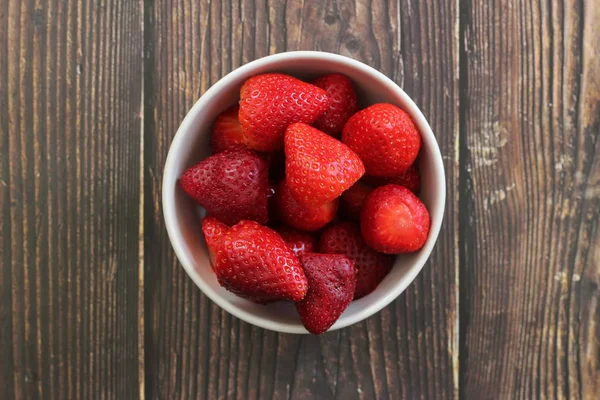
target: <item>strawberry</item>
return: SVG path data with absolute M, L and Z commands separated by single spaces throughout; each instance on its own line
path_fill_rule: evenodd
M 430 215 L 424 204 L 408 189 L 402 186 L 392 184 L 377 188 L 370 193 L 364 201 L 361 213 L 361 230 L 366 243 L 375 250 L 389 254 L 397 254 L 417 251 L 423 246 L 427 239 L 430 227 Z
M 291 123 L 302 122 L 310 124 L 329 107 L 329 99 L 326 91 L 313 85 L 284 74 L 268 73 L 255 76 L 247 80 L 243 85 L 240 92 L 240 103 L 239 118 L 246 142 L 249 148 L 261 151 L 275 151 L 283 147 L 283 136 L 286 129 Z
M 317 238 L 313 234 L 297 230 L 296 229 L 284 226 L 279 226 L 276 230 L 280 235 L 285 242 L 289 245 L 294 253 L 298 256 L 299 254 L 312 252 L 316 250 Z
M 286 178 L 291 192 L 297 202 L 306 207 L 315 207 L 338 198 L 343 192 L 354 184 L 366 172 L 362 162 L 358 156 L 344 144 L 332 137 L 303 123 L 296 123 L 289 126 L 285 135 Z
M 339 137 L 346 122 L 357 110 L 357 95 L 349 78 L 341 74 L 336 73 L 323 76 L 313 81 L 312 84 L 327 91 L 330 100 L 330 104 L 327 110 L 314 122 L 313 126 L 322 131 L 333 136 Z
M 358 299 L 367 295 L 374 291 L 375 289 L 390 271 L 394 262 L 395 257 L 377 252 L 367 246 L 362 236 L 359 228 L 355 223 L 349 222 L 340 222 L 327 227 L 322 233 L 319 243 L 319 250 L 321 253 L 334 254 L 343 254 L 349 257 L 355 264 L 357 271 L 357 281 L 354 295 L 354 299 Z
M 414 162 L 418 154 L 421 144 L 421 136 L 416 126 L 408 114 L 394 105 L 382 103 L 373 105 L 353 115 L 344 127 L 342 135 L 342 141 L 358 154 L 364 163 L 367 175 L 390 177 L 404 173 Z
M 186 170 L 180 179 L 180 184 L 186 193 L 207 210 L 209 214 L 229 225 L 233 225 L 244 219 L 251 219 L 263 223 L 267 222 L 267 199 L 268 169 L 267 162 L 249 150 L 227 150 L 207 158 L 198 164 Z
M 338 206 L 338 199 L 337 199 L 314 208 L 306 208 L 298 203 L 291 194 L 287 181 L 282 181 L 276 190 L 275 195 L 275 207 L 280 220 L 290 226 L 305 231 L 315 231 L 321 228 L 334 219 L 336 215 Z
M 307 280 L 299 261 L 288 245 L 276 232 L 254 221 L 241 221 L 226 232 L 222 240 L 221 249 L 217 256 L 215 271 L 219 283 L 226 289 L 244 298 L 260 303 L 282 300 L 301 301 L 304 297 L 308 288 Z
M 296 303 L 296 308 L 304 326 L 311 333 L 317 335 L 326 332 L 339 318 L 343 312 L 349 305 L 353 298 L 356 282 L 356 271 L 353 263 L 347 256 L 324 254 L 306 253 L 299 256 L 300 260 L 305 272 L 309 287 L 306 297 L 301 301 Z
M 210 145 L 214 155 L 225 150 L 242 149 L 246 147 L 242 130 L 238 118 L 239 110 L 239 106 L 232 106 L 218 116 L 212 127 Z
M 221 241 L 225 233 L 228 231 L 229 227 L 217 219 L 211 216 L 206 216 L 202 221 L 202 229 L 207 246 L 208 250 L 209 257 L 211 264 L 214 268 L 216 257 L 220 249 Z
M 374 189 L 361 181 L 359 181 L 343 193 L 340 198 L 340 212 L 349 218 L 358 220 L 360 217 L 360 213 L 364 199 Z
M 393 177 L 375 177 L 365 176 L 364 181 L 375 187 L 382 186 L 388 184 L 395 184 L 403 186 L 407 188 L 417 195 L 420 190 L 421 183 L 419 171 L 414 165 L 407 169 L 404 173 Z

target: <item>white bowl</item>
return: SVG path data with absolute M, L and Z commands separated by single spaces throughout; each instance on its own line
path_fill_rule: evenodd
M 178 186 L 178 179 L 186 169 L 210 155 L 209 140 L 211 126 L 217 115 L 239 100 L 239 90 L 244 81 L 253 75 L 269 72 L 282 72 L 304 79 L 311 79 L 321 75 L 335 72 L 344 74 L 352 79 L 361 101 L 361 107 L 376 103 L 385 102 L 395 104 L 411 115 L 422 135 L 422 148 L 418 161 L 422 182 L 420 197 L 429 210 L 431 217 L 431 227 L 428 240 L 419 252 L 397 256 L 393 269 L 373 293 L 352 303 L 330 330 L 340 329 L 360 321 L 376 313 L 400 295 L 419 273 L 431 253 L 439 233 L 445 206 L 445 177 L 441 154 L 432 130 L 420 110 L 405 92 L 386 76 L 361 62 L 335 54 L 311 51 L 300 51 L 276 54 L 253 61 L 231 72 L 211 87 L 195 104 L 184 119 L 173 140 L 168 154 L 163 177 L 163 212 L 170 240 L 179 260 L 188 274 L 199 288 L 215 303 L 233 315 L 247 322 L 269 330 L 290 333 L 308 333 L 301 323 L 293 304 L 284 302 L 267 305 L 259 305 L 238 297 L 219 286 L 210 264 L 201 228 L 201 219 L 205 211 L 193 202 Z

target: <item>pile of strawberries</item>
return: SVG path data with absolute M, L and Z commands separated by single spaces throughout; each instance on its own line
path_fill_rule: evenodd
M 339 74 L 325 75 L 310 83 L 283 74 L 269 73 L 251 77 L 241 87 L 239 104 L 221 113 L 212 127 L 211 147 L 214 154 L 188 170 L 181 176 L 180 183 L 185 192 L 208 211 L 202 225 L 212 265 L 220 284 L 228 290 L 242 297 L 261 304 L 284 300 L 293 301 L 306 329 L 314 334 L 321 334 L 329 329 L 353 300 L 370 294 L 392 269 L 395 254 L 417 251 L 423 246 L 429 234 L 430 218 L 428 211 L 416 195 L 420 187 L 420 174 L 413 165 L 421 147 L 421 135 L 408 114 L 392 104 L 376 104 L 359 111 L 356 93 L 349 78 Z

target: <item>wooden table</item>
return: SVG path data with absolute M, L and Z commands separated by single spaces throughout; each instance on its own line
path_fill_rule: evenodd
M 165 0 L 1 0 L 0 11 L 0 399 L 26 399 L 189 399 L 435 399 L 600 398 L 600 5 L 593 0 L 443 1 L 397 0 L 265 1 Z M 350 56 L 375 67 L 399 83 L 423 110 L 437 136 L 445 161 L 448 196 L 443 228 L 431 260 L 408 290 L 382 312 L 357 325 L 319 337 L 278 334 L 248 325 L 219 309 L 199 291 L 178 263 L 168 241 L 161 212 L 161 174 L 171 139 L 186 112 L 205 90 L 235 67 L 268 54 L 300 49 L 324 50 Z

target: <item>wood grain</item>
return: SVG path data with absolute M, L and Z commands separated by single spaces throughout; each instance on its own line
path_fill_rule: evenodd
M 1 264 L 0 276 L 0 398 L 12 399 L 134 398 L 138 396 L 138 361 L 137 330 L 139 181 L 140 159 L 139 151 L 141 96 L 142 48 L 141 9 L 137 2 L 109 0 L 97 1 L 79 0 L 20 1 L 10 0 L 0 2 L 0 211 Z
M 477 399 L 550 398 L 595 399 L 600 397 L 600 46 L 600 10 L 592 0 L 444 1 L 393 0 L 130 0 L 4 0 L 0 8 L 0 399 L 146 398 L 153 399 L 420 399 L 454 398 Z M 439 141 L 446 169 L 448 194 L 445 221 L 433 255 L 415 282 L 392 304 L 363 323 L 317 337 L 279 334 L 254 327 L 227 314 L 200 293 L 176 260 L 165 231 L 160 200 L 161 175 L 170 142 L 182 118 L 197 98 L 221 77 L 244 63 L 269 54 L 302 48 L 343 54 L 372 65 L 399 83 L 424 111 Z
M 307 398 L 332 399 L 456 398 L 458 394 L 458 124 L 458 11 L 456 3 L 424 4 L 418 1 L 288 1 L 190 1 L 155 0 L 146 2 L 145 154 L 146 184 L 145 203 L 146 385 L 148 398 L 260 399 Z M 401 84 L 420 106 L 430 121 L 442 148 L 449 184 L 447 216 L 436 252 L 415 283 L 393 304 L 367 321 L 346 329 L 317 337 L 278 334 L 250 326 L 225 313 L 203 296 L 179 265 L 168 242 L 160 209 L 161 173 L 171 139 L 188 109 L 210 85 L 233 69 L 249 61 L 272 53 L 299 49 L 325 50 L 350 56 L 374 66 Z
M 461 224 L 464 228 L 464 257 L 460 273 L 461 283 L 461 395 L 465 398 L 551 398 L 592 399 L 600 397 L 600 330 L 600 235 L 598 229 L 600 218 L 600 77 L 599 10 L 594 1 L 518 1 L 507 4 L 497 1 L 470 0 L 462 3 L 461 40 L 464 44 L 461 66 L 462 139 L 466 174 L 461 186 Z

